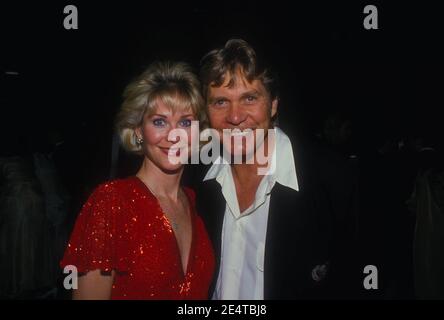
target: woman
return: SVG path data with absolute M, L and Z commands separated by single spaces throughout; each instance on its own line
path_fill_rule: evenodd
M 93 193 L 82 209 L 78 218 L 61 266 L 74 265 L 79 272 L 78 289 L 73 292 L 73 299 L 207 299 L 214 268 L 214 256 L 208 236 L 194 206 L 195 197 L 192 190 L 179 186 L 184 166 L 171 160 L 175 156 L 183 157 L 188 154 L 191 137 L 191 121 L 203 116 L 203 102 L 199 92 L 198 80 L 185 63 L 154 63 L 137 79 L 126 87 L 122 108 L 117 118 L 117 128 L 125 149 L 144 156 L 143 163 L 135 176 L 102 184 Z M 178 129 L 188 137 L 188 145 L 178 147 L 177 139 L 169 139 L 169 133 L 174 129 Z

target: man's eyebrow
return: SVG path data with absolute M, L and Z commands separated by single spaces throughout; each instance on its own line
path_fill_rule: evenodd
M 220 100 L 228 100 L 228 98 L 223 96 L 210 96 L 209 98 L 209 102 L 212 103 L 215 101 Z
M 249 91 L 248 91 L 241 94 L 241 97 L 244 97 L 252 95 L 261 96 L 262 96 L 264 95 L 260 92 L 254 89 Z

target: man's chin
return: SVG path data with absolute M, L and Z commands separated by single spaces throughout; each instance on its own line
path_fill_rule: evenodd
M 233 150 L 227 154 L 227 157 L 231 159 L 230 164 L 237 164 L 250 163 L 250 165 L 253 161 L 251 160 L 254 159 L 254 150 L 248 150 L 242 149 L 244 150 Z

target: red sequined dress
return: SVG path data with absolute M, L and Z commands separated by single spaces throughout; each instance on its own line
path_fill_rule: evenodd
M 111 299 L 207 299 L 215 265 L 213 250 L 202 220 L 195 211 L 195 195 L 191 189 L 184 188 L 190 202 L 193 234 L 186 274 L 184 274 L 177 243 L 174 233 L 157 200 L 139 178 L 133 176 L 127 179 L 115 180 L 99 186 L 84 205 L 78 217 L 63 259 L 61 263 L 62 268 L 68 265 L 75 265 L 80 274 L 99 269 L 106 272 L 114 270 L 116 274 L 111 294 Z

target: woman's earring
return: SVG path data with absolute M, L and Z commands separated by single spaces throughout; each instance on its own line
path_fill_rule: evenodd
M 137 140 L 137 142 L 140 146 L 142 144 L 144 140 L 142 138 L 138 137 Z

